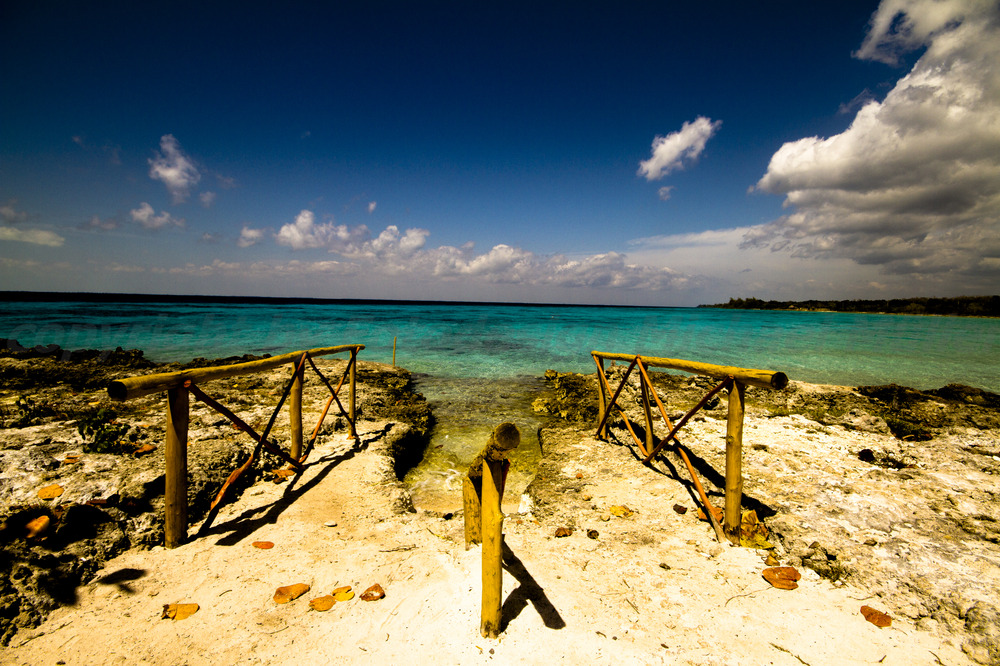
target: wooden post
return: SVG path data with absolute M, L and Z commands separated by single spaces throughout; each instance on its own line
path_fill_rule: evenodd
M 482 558 L 482 586 L 481 633 L 484 637 L 496 638 L 499 633 L 501 620 L 502 574 L 502 532 L 503 514 L 501 510 L 502 461 L 485 460 L 483 464 L 482 485 L 482 533 L 483 537 Z
M 482 535 L 481 484 L 481 478 L 477 484 L 471 477 L 465 476 L 463 483 L 463 510 L 465 526 L 466 551 L 470 548 L 472 544 L 482 543 Z
M 290 443 L 290 457 L 297 460 L 301 457 L 303 440 L 302 425 L 302 409 L 301 411 L 304 371 L 304 365 L 293 365 L 294 377 L 289 397 Z
M 356 422 L 356 373 L 358 348 L 352 348 L 351 353 L 350 380 L 349 414 L 351 425 L 351 437 L 357 439 Z
M 188 512 L 187 495 L 187 451 L 189 412 L 189 392 L 187 387 L 180 386 L 167 391 L 168 401 L 165 446 L 165 547 L 170 549 L 180 546 L 186 541 Z
M 724 531 L 729 540 L 737 546 L 740 542 L 742 488 L 743 484 L 742 471 L 742 436 L 745 400 L 745 384 L 735 380 L 729 390 L 726 444 L 725 503 Z
M 607 401 L 608 397 L 605 391 L 605 382 L 604 359 L 594 356 L 598 369 L 599 407 L 599 412 L 598 417 L 599 423 L 605 423 L 598 433 L 598 438 L 603 440 L 607 438 L 607 429 L 605 415 L 607 408 Z
M 640 383 L 643 405 L 646 431 L 645 436 L 645 448 L 643 452 L 646 456 L 654 449 L 654 439 L 652 413 L 649 393 L 652 388 L 645 383 L 648 375 L 645 371 L 645 367 L 640 359 L 638 364 L 641 372 Z
M 396 347 L 397 339 L 394 335 L 393 349 L 392 362 L 393 367 L 397 366 L 396 365 Z

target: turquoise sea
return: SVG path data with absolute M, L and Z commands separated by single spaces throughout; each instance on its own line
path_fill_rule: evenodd
M 458 489 L 460 473 L 483 444 L 495 424 L 509 419 L 519 425 L 524 441 L 510 481 L 513 490 L 526 481 L 537 456 L 537 428 L 543 421 L 529 409 L 546 368 L 589 373 L 595 370 L 590 350 L 659 356 L 785 372 L 793 380 L 848 385 L 897 383 L 926 390 L 955 382 L 1000 392 L 1000 319 L 780 311 L 752 311 L 700 308 L 665 308 L 362 302 L 253 303 L 133 301 L 123 302 L 46 302 L 0 301 L 0 338 L 16 339 L 25 346 L 57 344 L 66 349 L 140 348 L 153 361 L 186 361 L 196 357 L 215 358 L 245 354 L 277 354 L 309 348 L 354 343 L 366 345 L 360 359 L 390 363 L 396 341 L 396 364 L 413 371 L 418 388 L 430 401 L 438 421 L 425 462 L 407 478 L 418 504 L 448 508 Z

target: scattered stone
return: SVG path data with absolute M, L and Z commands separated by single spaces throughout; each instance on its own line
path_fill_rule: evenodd
M 560 527 L 555 530 L 555 537 L 561 538 L 562 537 L 567 537 L 572 535 L 573 531 L 572 529 L 565 527 Z

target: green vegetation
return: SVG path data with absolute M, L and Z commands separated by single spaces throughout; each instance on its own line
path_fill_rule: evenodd
M 106 407 L 101 407 L 89 411 L 80 417 L 78 423 L 78 432 L 85 440 L 84 451 L 92 453 L 122 453 L 124 449 L 121 441 L 130 428 L 128 424 L 119 424 L 117 420 L 118 414 L 113 410 Z
M 698 307 L 737 309 L 830 311 L 843 312 L 963 316 L 1000 317 L 1000 294 L 991 296 L 964 296 L 948 298 L 922 298 L 875 300 L 832 300 L 784 301 L 764 300 L 756 298 L 732 298 L 726 304 L 702 305 Z

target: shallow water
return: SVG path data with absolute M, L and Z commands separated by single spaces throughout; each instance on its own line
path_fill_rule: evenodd
M 1000 392 L 1000 319 L 987 319 L 814 312 L 747 311 L 703 308 L 652 308 L 563 306 L 366 303 L 315 303 L 297 304 L 148 302 L 96 303 L 75 301 L 29 303 L 0 301 L 0 337 L 16 339 L 23 345 L 57 344 L 65 348 L 140 348 L 151 360 L 166 361 L 282 352 L 342 344 L 365 344 L 360 359 L 390 363 L 396 341 L 396 363 L 414 373 L 417 387 L 427 397 L 438 419 L 425 462 L 406 478 L 421 506 L 441 505 L 461 491 L 458 478 L 485 443 L 493 427 L 503 421 L 514 421 L 522 432 L 522 446 L 513 459 L 508 496 L 516 497 L 538 455 L 537 429 L 542 420 L 529 409 L 546 368 L 589 373 L 596 369 L 589 351 L 635 353 L 786 372 L 792 380 L 849 385 L 896 383 L 926 389 L 956 382 Z

